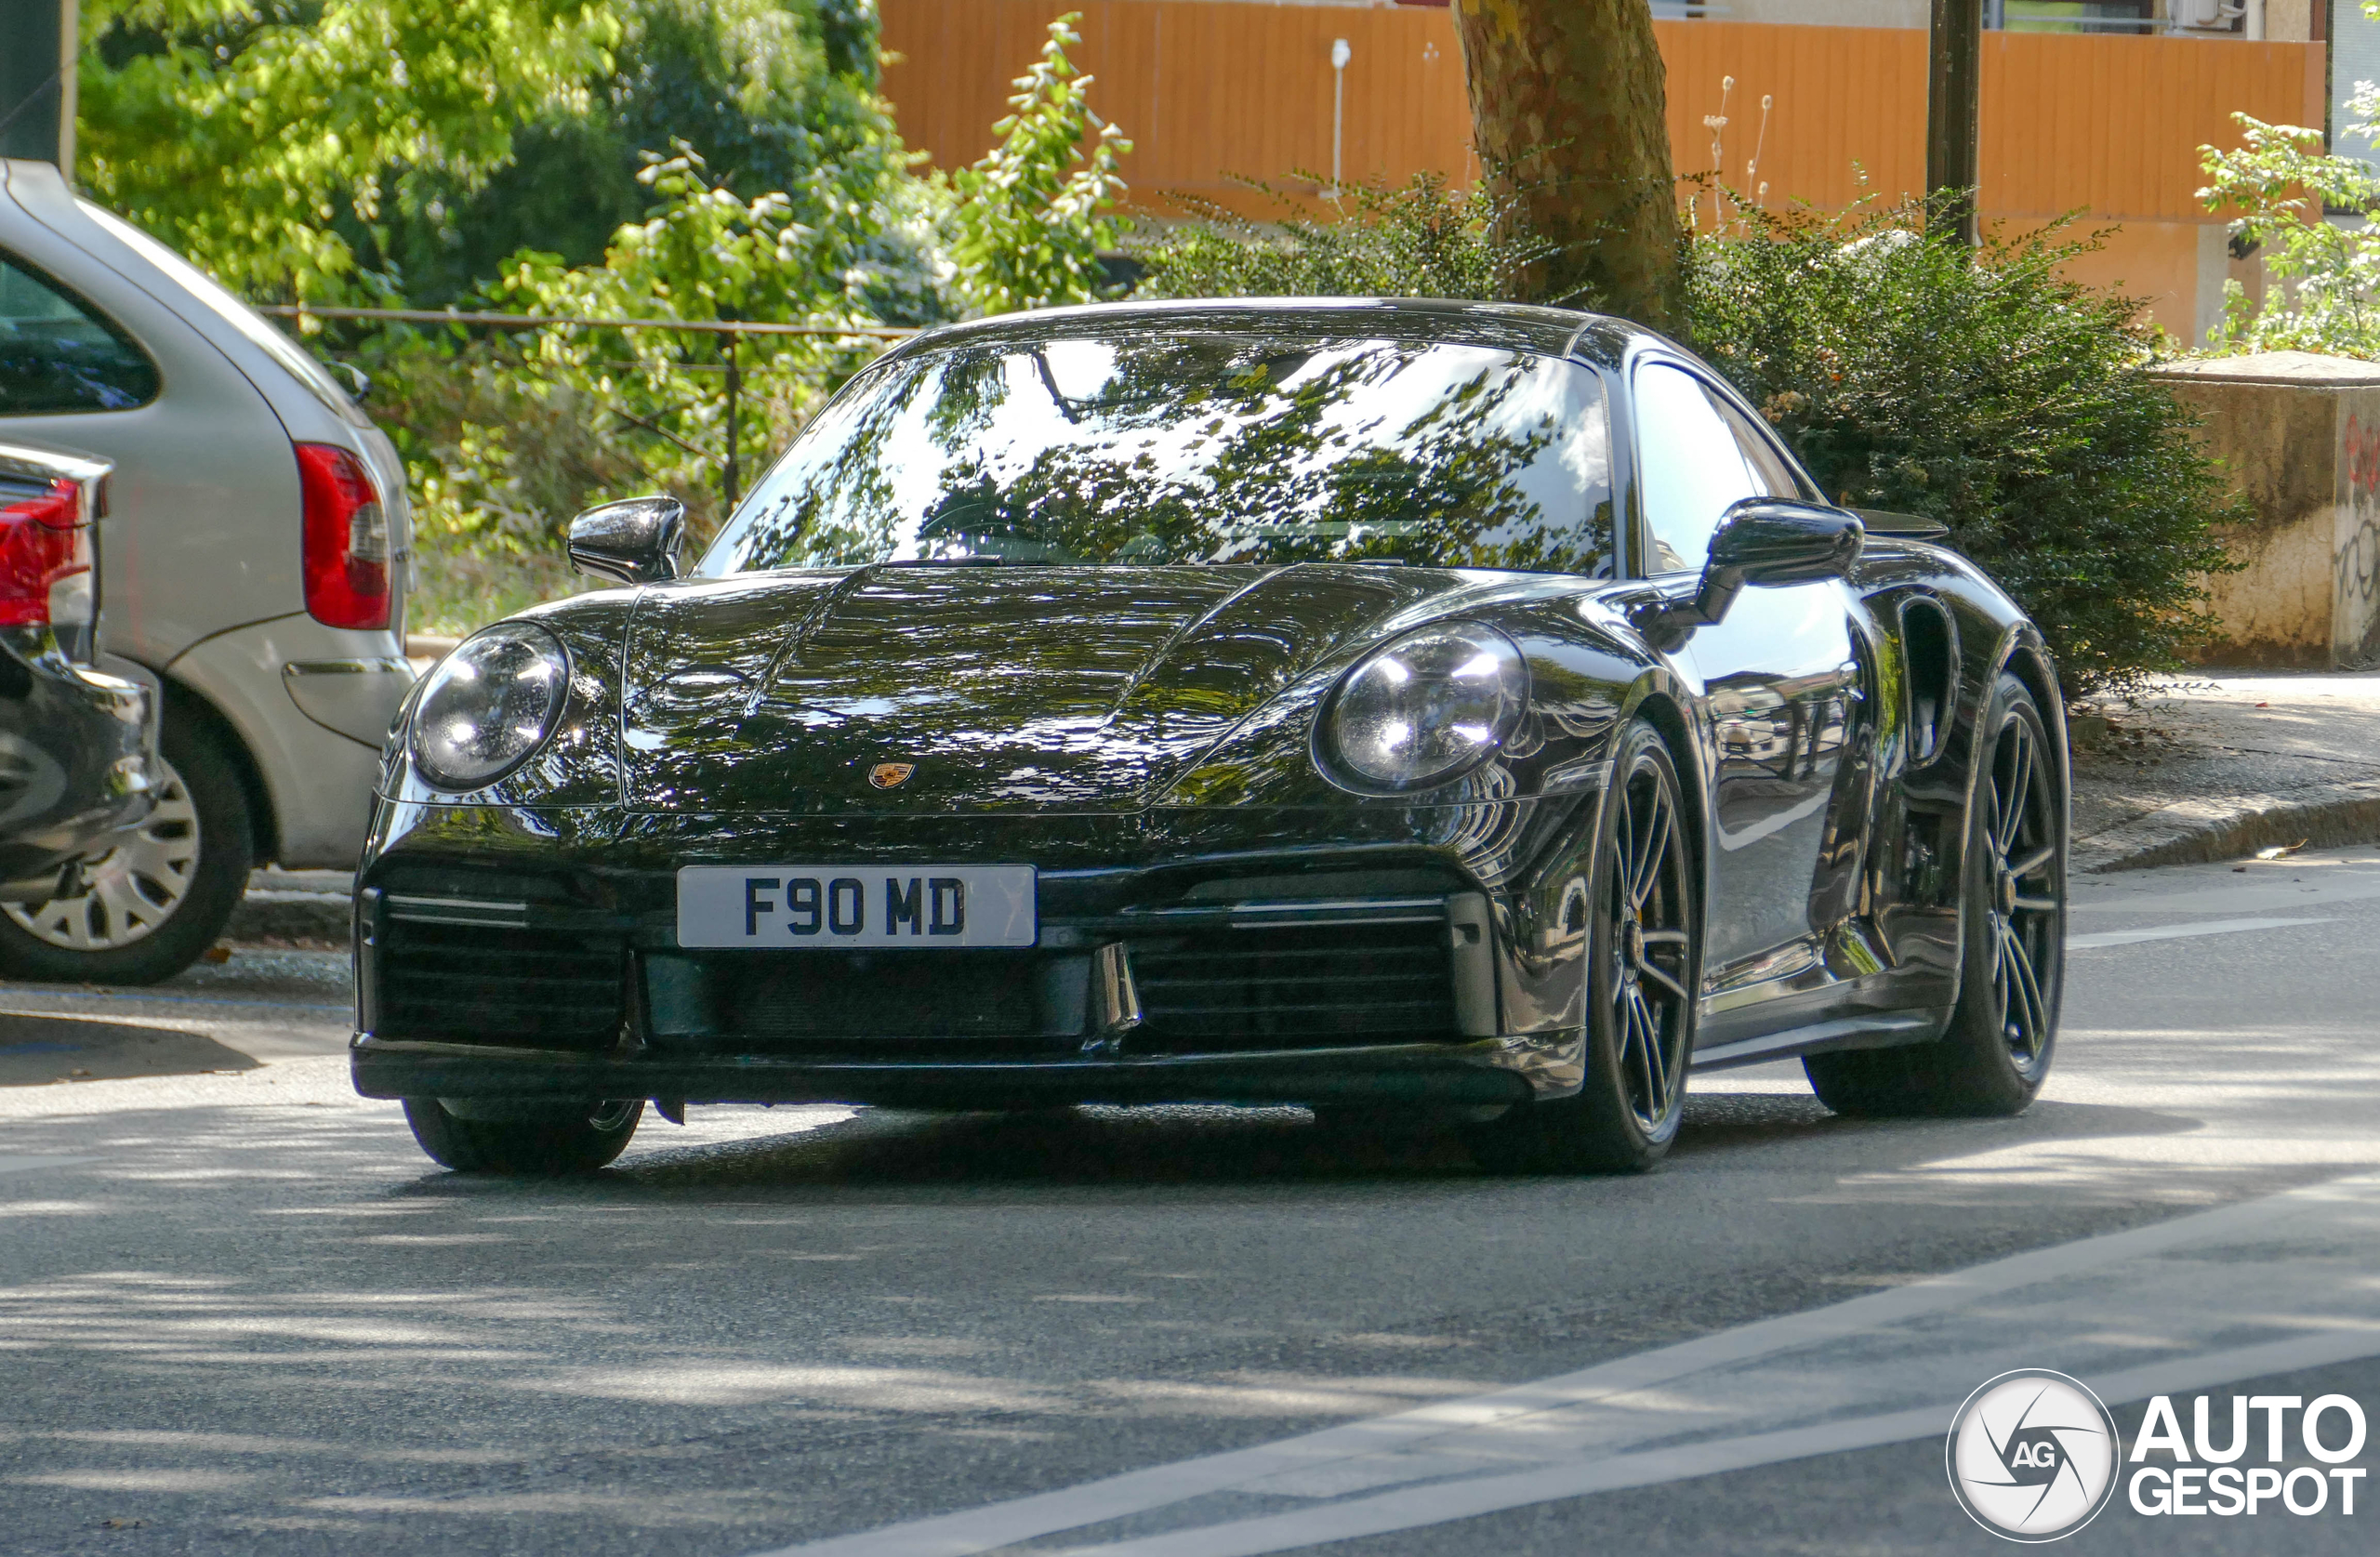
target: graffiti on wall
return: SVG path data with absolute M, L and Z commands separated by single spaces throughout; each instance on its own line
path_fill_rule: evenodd
M 2361 666 L 2380 658 L 2380 415 L 2367 419 L 2350 412 L 2344 422 L 2337 452 L 2339 497 L 2332 629 L 2333 653 L 2343 665 Z

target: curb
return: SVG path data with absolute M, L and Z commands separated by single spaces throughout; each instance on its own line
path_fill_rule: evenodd
M 346 896 L 305 891 L 249 889 L 228 922 L 219 939 L 237 943 L 326 943 L 340 949 L 349 945 L 352 906 Z
M 2380 840 L 2380 780 L 2319 785 L 2281 795 L 2253 794 L 2179 801 L 2074 842 L 2069 868 L 2075 874 L 2098 874 L 2180 864 L 2211 863 L 2244 857 L 2264 847 L 2300 843 L 2324 847 Z

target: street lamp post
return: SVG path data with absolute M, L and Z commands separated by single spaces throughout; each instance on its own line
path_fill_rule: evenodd
M 1328 197 L 1335 202 L 1340 198 L 1342 171 L 1342 133 L 1344 71 L 1352 57 L 1351 46 L 1345 38 L 1333 40 L 1330 57 L 1334 76 L 1334 93 L 1330 185 Z
M 76 0 L 8 0 L 0 6 L 0 156 L 50 162 L 72 175 L 75 99 L 74 57 L 77 30 Z

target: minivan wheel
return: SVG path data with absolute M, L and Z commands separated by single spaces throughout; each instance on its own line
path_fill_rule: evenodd
M 0 973 L 29 981 L 134 984 L 158 982 L 182 970 L 214 944 L 241 900 L 253 864 L 253 832 L 248 799 L 231 758 L 205 726 L 169 717 L 161 732 L 157 806 L 140 827 L 113 848 L 85 862 L 83 896 L 33 904 L 0 904 Z

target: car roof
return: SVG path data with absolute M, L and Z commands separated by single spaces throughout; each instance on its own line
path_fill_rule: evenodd
M 1403 341 L 1468 345 L 1555 356 L 1567 354 L 1616 367 L 1634 338 L 1659 338 L 1641 326 L 1607 316 L 1527 304 L 1458 299 L 1293 297 L 1105 303 L 1006 314 L 929 330 L 887 355 L 898 358 L 960 345 L 1099 338 L 1123 332 L 1232 333 L 1254 329 L 1329 336 L 1355 330 Z

